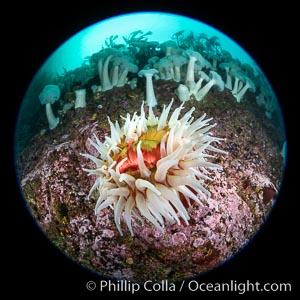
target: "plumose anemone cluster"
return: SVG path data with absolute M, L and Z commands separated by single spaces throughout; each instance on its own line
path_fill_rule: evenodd
M 90 144 L 99 152 L 99 158 L 88 154 L 81 154 L 96 164 L 96 169 L 83 169 L 90 175 L 95 175 L 96 179 L 90 191 L 89 196 L 97 189 L 99 196 L 95 208 L 96 215 L 105 208 L 111 206 L 114 210 L 114 222 L 122 236 L 121 222 L 123 211 L 125 222 L 132 236 L 134 235 L 130 217 L 135 217 L 141 221 L 145 219 L 151 222 L 154 226 L 163 231 L 165 221 L 180 224 L 182 220 L 189 225 L 189 217 L 187 209 L 195 202 L 203 206 L 202 199 L 207 199 L 210 195 L 209 191 L 204 187 L 205 180 L 211 180 L 209 176 L 209 169 L 222 169 L 222 167 L 209 161 L 213 156 L 206 151 L 225 153 L 212 145 L 213 142 L 220 143 L 222 139 L 211 136 L 210 129 L 216 124 L 210 125 L 209 122 L 213 119 L 205 119 L 205 114 L 195 121 L 192 115 L 195 108 L 191 109 L 180 118 L 180 113 L 184 108 L 182 104 L 169 116 L 173 101 L 164 107 L 160 117 L 155 117 L 151 106 L 147 118 L 142 103 L 140 116 L 135 112 L 132 117 L 128 113 L 121 128 L 117 120 L 114 124 L 108 117 L 111 131 L 111 137 L 106 136 L 103 143 L 94 135 L 95 141 L 89 139 Z

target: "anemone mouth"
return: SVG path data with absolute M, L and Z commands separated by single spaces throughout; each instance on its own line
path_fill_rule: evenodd
M 161 141 L 164 136 L 168 134 L 169 130 L 168 128 L 163 129 L 158 131 L 156 126 L 148 126 L 147 131 L 143 134 L 136 140 L 132 139 L 126 144 L 124 137 L 121 141 L 117 146 L 119 153 L 113 154 L 112 159 L 117 162 L 116 168 L 120 174 L 125 173 L 125 172 L 135 176 L 135 177 L 139 175 L 139 168 L 137 150 L 138 144 L 140 143 L 141 152 L 145 165 L 151 172 L 151 174 L 154 174 L 156 170 L 156 162 L 162 158 L 160 149 L 161 145 Z
M 96 214 L 107 207 L 114 207 L 114 221 L 121 235 L 123 234 L 121 227 L 121 221 L 124 211 L 124 218 L 131 235 L 134 235 L 131 222 L 131 218 L 145 219 L 163 232 L 165 222 L 181 224 L 182 220 L 189 225 L 189 215 L 187 209 L 195 202 L 203 206 L 202 200 L 207 198 L 211 195 L 205 187 L 205 180 L 210 180 L 209 169 L 221 169 L 221 166 L 208 161 L 213 156 L 208 154 L 207 151 L 225 153 L 210 144 L 219 143 L 222 139 L 214 137 L 210 134 L 210 130 L 214 125 L 209 125 L 210 119 L 205 119 L 205 115 L 196 120 L 192 115 L 195 108 L 191 109 L 180 118 L 180 114 L 183 109 L 183 104 L 174 110 L 169 118 L 169 114 L 173 101 L 169 105 L 164 107 L 160 117 L 156 117 L 149 106 L 149 117 L 145 116 L 144 106 L 142 104 L 140 116 L 134 113 L 132 117 L 128 114 L 124 124 L 121 128 L 118 122 L 113 123 L 109 120 L 111 131 L 111 136 L 106 138 L 102 144 L 95 135 L 96 143 L 90 139 L 91 144 L 100 154 L 100 159 L 87 154 L 82 154 L 93 161 L 98 166 L 96 170 L 84 170 L 89 173 L 98 176 L 89 194 L 90 196 L 96 189 L 99 194 L 95 209 Z

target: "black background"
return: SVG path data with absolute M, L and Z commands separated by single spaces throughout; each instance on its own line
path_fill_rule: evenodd
M 10 161 L 8 168 L 3 164 L 1 171 L 5 183 L 8 178 L 9 183 L 1 188 L 3 205 L 2 210 L 2 235 L 1 249 L 8 252 L 2 255 L 2 263 L 9 268 L 2 269 L 6 278 L 2 288 L 13 295 L 17 293 L 35 298 L 47 295 L 72 297 L 81 295 L 101 297 L 100 291 L 88 292 L 84 285 L 89 279 L 99 282 L 100 278 L 75 264 L 58 251 L 39 230 L 26 210 L 20 195 L 13 168 L 12 145 L 15 122 L 21 100 L 33 76 L 47 57 L 63 42 L 80 30 L 100 20 L 123 13 L 149 10 L 179 13 L 202 21 L 218 29 L 229 36 L 250 53 L 264 71 L 273 86 L 281 104 L 286 121 L 289 146 L 288 166 L 280 198 L 272 211 L 269 221 L 264 225 L 253 241 L 229 262 L 208 274 L 197 277 L 199 281 L 219 282 L 233 280 L 243 281 L 248 279 L 254 282 L 292 282 L 294 291 L 296 287 L 294 270 L 299 259 L 296 243 L 299 237 L 299 225 L 295 206 L 300 199 L 293 181 L 292 169 L 298 162 L 293 160 L 293 141 L 298 137 L 293 132 L 297 120 L 291 115 L 299 100 L 299 96 L 295 98 L 299 78 L 293 76 L 299 56 L 296 44 L 296 36 L 291 35 L 296 21 L 293 17 L 293 7 L 273 4 L 268 8 L 262 7 L 260 3 L 242 1 L 235 3 L 226 1 L 222 4 L 200 1 L 196 4 L 186 1 L 139 1 L 100 1 L 93 3 L 87 1 L 71 2 L 67 5 L 62 3 L 51 2 L 18 4 L 11 3 L 9 8 L 3 9 L 2 14 L 8 18 L 1 21 L 3 34 L 2 58 L 6 66 L 4 73 L 4 88 L 7 95 L 1 101 L 6 109 L 1 112 L 4 117 L 1 121 L 1 136 L 4 141 L 2 150 L 10 150 L 2 155 L 3 163 Z M 201 293 L 195 292 L 191 296 L 203 297 Z

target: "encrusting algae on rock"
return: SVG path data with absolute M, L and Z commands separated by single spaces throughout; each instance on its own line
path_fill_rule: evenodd
M 263 191 L 270 186 L 271 181 L 278 189 L 281 158 L 275 144 L 270 139 L 268 130 L 258 120 L 264 115 L 258 111 L 249 114 L 247 107 L 238 105 L 229 97 L 221 99 L 215 90 L 208 101 L 191 103 L 185 101 L 182 116 L 194 106 L 196 110 L 192 113 L 196 121 L 201 117 L 204 110 L 209 117 L 213 116 L 217 125 L 206 132 L 225 139 L 217 146 L 228 154 L 215 153 L 215 158 L 206 157 L 212 163 L 220 165 L 223 169 L 211 169 L 207 175 L 214 181 L 205 180 L 203 186 L 211 193 L 211 197 L 199 198 L 203 206 L 192 199 L 190 208 L 185 198 L 180 199 L 189 216 L 188 225 L 175 209 L 182 224 L 172 223 L 163 217 L 164 225 L 163 232 L 143 217 L 144 224 L 133 215 L 131 221 L 133 238 L 123 222 L 125 214 L 119 220 L 124 236 L 120 236 L 114 220 L 114 210 L 109 206 L 104 208 L 95 216 L 95 207 L 99 194 L 97 186 L 88 201 L 87 196 L 97 177 L 89 176 L 81 168 L 94 169 L 94 162 L 79 154 L 88 153 L 100 160 L 100 154 L 88 140 L 89 136 L 97 145 L 94 135 L 105 145 L 106 136 L 111 137 L 107 115 L 121 123 L 115 111 L 120 111 L 124 104 L 116 102 L 114 108 L 104 114 L 99 114 L 96 120 L 90 120 L 95 111 L 97 104 L 92 102 L 80 115 L 68 110 L 66 116 L 68 122 L 43 136 L 37 135 L 22 156 L 20 162 L 22 178 L 21 184 L 31 212 L 54 244 L 77 263 L 102 275 L 129 280 L 143 281 L 148 280 L 173 280 L 191 277 L 215 268 L 233 255 L 246 244 L 263 223 L 275 200 L 265 202 L 258 197 L 258 188 Z M 148 140 L 141 143 L 141 151 L 146 154 L 145 146 L 155 161 L 159 159 L 160 152 L 151 150 L 154 129 L 150 130 L 148 125 L 146 133 L 142 134 L 139 140 Z M 133 141 L 131 148 L 122 143 L 123 136 L 121 140 L 121 149 L 128 148 L 113 156 L 113 162 L 118 163 L 128 154 L 132 155 L 137 146 Z M 141 105 L 133 101 L 128 101 L 127 110 L 132 118 L 135 111 L 140 111 Z M 135 169 L 125 164 L 120 165 L 120 175 L 131 172 L 132 177 Z M 169 83 L 158 82 L 157 95 L 168 89 Z M 169 115 L 183 104 L 175 97 Z M 49 136 L 57 141 L 55 145 L 49 143 Z M 162 110 L 153 112 L 158 117 L 162 115 Z M 161 100 L 163 105 L 169 106 L 169 101 Z M 128 264 L 128 258 L 132 258 L 133 264 Z M 170 129 L 166 126 L 160 134 Z M 151 167 L 145 162 L 146 167 L 152 172 Z M 137 157 L 133 161 L 137 167 Z M 112 95 L 119 90 L 113 90 Z M 237 129 L 242 131 L 237 135 Z M 163 137 L 157 135 L 158 140 Z M 223 110 L 226 104 L 228 109 Z M 272 156 L 274 160 L 270 163 Z
M 208 190 L 204 188 L 204 180 L 210 180 L 208 169 L 222 169 L 219 165 L 210 162 L 206 159 L 212 157 L 207 151 L 227 153 L 214 147 L 213 142 L 219 143 L 222 139 L 211 136 L 209 131 L 215 125 L 208 125 L 211 119 L 205 119 L 205 114 L 195 121 L 192 115 L 194 107 L 185 113 L 183 117 L 179 118 L 181 112 L 183 108 L 183 104 L 176 108 L 168 120 L 169 113 L 173 102 L 172 100 L 169 105 L 164 107 L 160 117 L 155 117 L 151 105 L 149 109 L 149 115 L 147 119 L 142 104 L 140 117 L 135 112 L 132 117 L 128 113 L 124 124 L 121 128 L 118 122 L 114 124 L 109 120 L 111 131 L 111 137 L 106 136 L 104 143 L 100 142 L 98 138 L 94 136 L 96 142 L 88 140 L 100 154 L 100 158 L 87 154 L 81 154 L 91 160 L 97 165 L 95 170 L 83 169 L 90 174 L 97 176 L 94 184 L 90 191 L 89 196 L 97 189 L 100 195 L 94 211 L 97 215 L 101 210 L 109 206 L 113 206 L 114 212 L 114 220 L 121 235 L 121 220 L 122 212 L 125 211 L 125 221 L 132 236 L 134 235 L 131 223 L 131 216 L 141 220 L 146 219 L 163 232 L 164 226 L 164 220 L 180 224 L 180 218 L 189 225 L 189 216 L 186 208 L 182 201 L 189 207 L 191 203 L 196 202 L 203 206 L 201 199 L 211 195 Z

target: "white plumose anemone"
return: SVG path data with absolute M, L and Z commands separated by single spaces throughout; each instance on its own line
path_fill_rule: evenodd
M 142 221 L 144 217 L 163 232 L 165 220 L 180 224 L 182 220 L 189 225 L 189 217 L 186 207 L 195 202 L 203 206 L 201 199 L 209 197 L 210 193 L 203 185 L 205 180 L 211 180 L 207 169 L 222 169 L 219 165 L 206 161 L 212 157 L 206 151 L 225 153 L 211 145 L 212 141 L 218 143 L 223 139 L 210 136 L 210 129 L 216 125 L 208 125 L 212 119 L 205 119 L 205 114 L 195 121 L 192 115 L 194 107 L 179 118 L 184 104 L 174 110 L 169 119 L 169 114 L 173 101 L 169 105 L 164 107 L 160 117 L 156 117 L 150 106 L 148 119 L 145 115 L 144 104 L 142 104 L 140 117 L 135 112 L 132 117 L 128 114 L 124 119 L 125 123 L 121 128 L 117 121 L 113 124 L 108 117 L 111 130 L 111 137 L 106 136 L 103 143 L 94 135 L 95 141 L 89 139 L 90 144 L 99 152 L 99 157 L 95 157 L 89 154 L 81 154 L 93 161 L 97 169 L 83 169 L 90 175 L 96 175 L 96 180 L 91 189 L 88 198 L 97 189 L 99 193 L 99 197 L 95 207 L 96 216 L 103 209 L 109 206 L 114 208 L 114 221 L 121 235 L 121 218 L 124 211 L 124 219 L 132 236 L 134 235 L 130 217 L 134 217 Z

